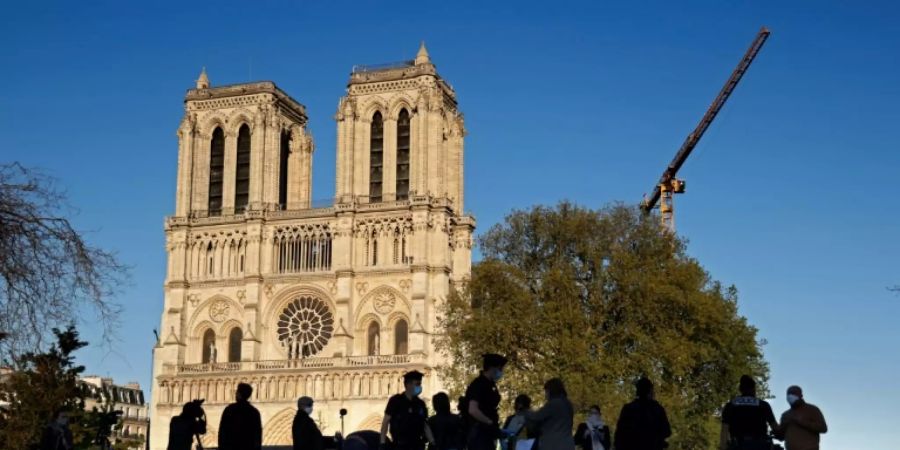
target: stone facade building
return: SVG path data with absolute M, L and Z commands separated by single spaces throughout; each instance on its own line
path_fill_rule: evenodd
M 85 376 L 79 380 L 88 387 L 88 394 L 85 398 L 85 410 L 91 411 L 95 407 L 102 410 L 105 406 L 122 412 L 120 426 L 115 429 L 111 437 L 111 443 L 117 443 L 128 442 L 133 450 L 143 449 L 147 434 L 149 421 L 148 410 L 143 391 L 138 383 L 130 382 L 123 385 L 116 385 L 112 379 L 98 376 Z
M 205 72 L 185 97 L 185 115 L 178 130 L 179 146 L 175 214 L 165 221 L 168 260 L 160 341 L 155 349 L 151 415 L 151 449 L 165 449 L 169 422 L 190 399 L 205 398 L 209 427 L 204 444 L 216 443 L 220 413 L 234 398 L 235 385 L 244 381 L 255 387 L 252 401 L 262 413 L 264 444 L 288 444 L 298 396 L 308 395 L 316 399 L 315 414 L 327 435 L 340 430 L 339 409 L 346 407 L 345 430 L 378 429 L 387 397 L 402 390 L 402 374 L 414 368 L 425 373 L 424 396 L 442 389 L 435 369 L 441 362 L 432 340 L 439 333 L 436 314 L 452 285 L 469 277 L 474 219 L 464 213 L 463 166 L 464 125 L 453 88 L 439 76 L 423 44 L 414 60 L 384 66 L 354 66 L 346 91 L 338 103 L 335 196 L 332 205 L 318 208 L 311 204 L 313 140 L 307 129 L 307 109 L 270 81 L 212 87 Z

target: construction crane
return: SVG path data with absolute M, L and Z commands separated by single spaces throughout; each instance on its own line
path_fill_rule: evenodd
M 673 159 L 669 164 L 649 197 L 645 196 L 641 203 L 641 209 L 648 214 L 659 202 L 660 215 L 662 226 L 674 232 L 674 194 L 680 194 L 685 192 L 685 181 L 675 177 L 677 173 L 726 102 L 768 38 L 770 32 L 764 25 L 758 33 L 752 44 L 694 130 L 690 133 Z

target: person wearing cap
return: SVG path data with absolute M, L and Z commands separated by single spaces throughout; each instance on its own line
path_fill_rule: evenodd
M 313 399 L 307 396 L 303 396 L 298 399 L 298 410 L 293 421 L 292 428 L 293 450 L 324 450 L 324 440 L 321 432 L 312 417 L 313 407 Z
M 748 375 L 744 375 L 740 378 L 739 387 L 740 395 L 732 399 L 723 407 L 721 419 L 722 423 L 720 437 L 720 450 L 766 450 L 770 448 L 771 442 L 768 433 L 769 429 L 775 430 L 778 426 L 769 403 L 756 397 L 756 384 L 754 379 Z
M 389 400 L 384 413 L 384 417 L 381 429 L 380 440 L 381 447 L 385 448 L 387 440 L 387 433 L 389 429 L 395 450 L 424 450 L 426 441 L 434 446 L 435 442 L 427 423 L 428 413 L 426 403 L 418 397 L 422 392 L 421 382 L 424 374 L 417 371 L 410 371 L 403 376 L 405 391 L 402 393 L 392 396 Z
M 787 398 L 790 408 L 782 414 L 780 424 L 775 434 L 777 438 L 784 441 L 786 450 L 819 450 L 820 434 L 827 433 L 827 425 L 820 409 L 804 400 L 802 389 L 798 386 L 790 386 L 787 391 Z
M 497 445 L 497 440 L 500 436 L 498 407 L 501 401 L 501 396 L 497 387 L 496 382 L 501 379 L 503 370 L 507 362 L 505 357 L 495 354 L 484 354 L 483 359 L 483 369 L 477 378 L 470 383 L 465 394 L 467 404 L 466 408 L 468 432 L 467 446 L 468 450 L 494 450 Z
M 668 447 L 667 439 L 671 436 L 671 429 L 664 407 L 654 399 L 654 385 L 649 379 L 642 377 L 636 383 L 636 400 L 623 406 L 618 420 L 614 438 L 614 449 L 619 450 L 661 450 Z

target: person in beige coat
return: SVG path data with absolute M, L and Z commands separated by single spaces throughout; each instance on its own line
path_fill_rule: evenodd
M 791 408 L 782 414 L 779 426 L 775 431 L 776 438 L 784 441 L 786 450 L 819 450 L 820 435 L 827 432 L 827 425 L 820 409 L 814 405 L 805 402 L 802 390 L 799 386 L 790 386 L 787 391 L 787 400 Z

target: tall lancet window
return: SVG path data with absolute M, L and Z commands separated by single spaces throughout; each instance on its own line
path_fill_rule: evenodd
M 235 198 L 234 205 L 236 213 L 242 213 L 246 208 L 249 200 L 250 180 L 251 139 L 249 125 L 245 124 L 240 127 L 237 142 L 237 150 L 235 182 Z
M 395 324 L 394 349 L 394 354 L 400 355 L 408 353 L 408 323 L 404 320 L 400 320 Z
M 406 109 L 402 109 L 398 117 L 397 126 L 397 156 L 396 179 L 396 196 L 397 200 L 404 200 L 408 199 L 409 193 L 410 171 L 410 119 L 409 114 Z
M 286 131 L 282 131 L 280 138 L 279 176 L 279 203 L 282 209 L 286 209 L 288 193 L 288 169 L 290 149 L 290 133 Z
M 224 164 L 224 152 L 225 142 L 224 133 L 221 128 L 217 127 L 213 132 L 210 147 L 209 179 L 208 194 L 208 215 L 220 215 L 222 207 L 223 186 Z
M 370 356 L 374 356 L 380 354 L 380 328 L 377 322 L 372 321 L 368 327 L 367 334 L 367 354 Z
M 243 337 L 242 331 L 240 327 L 233 327 L 229 334 L 228 347 L 228 362 L 239 362 L 241 359 L 241 344 Z
M 371 126 L 370 149 L 370 177 L 369 200 L 372 203 L 382 202 L 383 162 L 383 155 L 384 133 L 382 116 L 380 112 L 376 112 L 372 119 Z
M 202 363 L 212 363 L 216 362 L 217 358 L 217 351 L 215 345 L 215 334 L 213 330 L 207 329 L 203 335 L 202 342 Z

